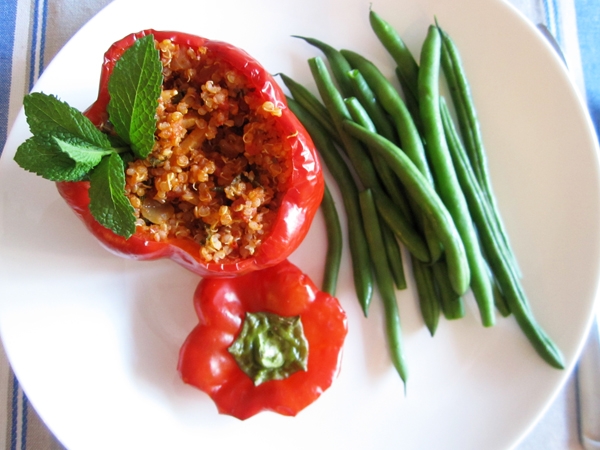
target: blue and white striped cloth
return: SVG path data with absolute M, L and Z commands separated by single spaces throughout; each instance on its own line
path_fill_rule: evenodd
M 23 96 L 31 89 L 47 64 L 73 34 L 88 20 L 111 0 L 0 0 L 0 150 L 4 145 L 8 131 L 22 105 Z M 576 83 L 587 98 L 589 108 L 597 130 L 600 130 L 600 39 L 600 3 L 596 0 L 508 0 L 533 22 L 544 24 L 557 39 L 564 51 L 568 65 Z M 64 448 L 46 428 L 29 403 L 12 371 L 0 345 L 0 403 L 4 402 L 5 407 L 0 407 L 0 449 L 21 450 L 51 450 Z M 571 380 L 542 420 L 527 438 L 520 444 L 519 449 L 571 449 L 582 448 L 577 439 L 575 381 Z

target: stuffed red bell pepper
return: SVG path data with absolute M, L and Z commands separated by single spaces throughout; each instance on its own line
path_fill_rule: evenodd
M 285 259 L 302 241 L 319 206 L 323 192 L 323 179 L 317 155 L 309 135 L 287 107 L 284 95 L 274 80 L 262 66 L 245 52 L 231 45 L 182 33 L 147 30 L 126 37 L 113 45 L 105 54 L 97 101 L 84 113 L 98 128 L 110 134 L 114 132 L 107 110 L 110 99 L 108 84 L 116 62 L 135 41 L 152 33 L 163 69 L 163 82 L 156 112 L 155 144 L 148 156 L 127 161 L 125 168 L 125 192 L 137 218 L 135 233 L 127 238 L 116 234 L 99 223 L 89 211 L 88 181 L 57 182 L 59 193 L 104 246 L 118 255 L 143 260 L 169 257 L 200 275 L 229 276 L 271 266 Z
M 179 368 L 183 381 L 204 391 L 213 399 L 220 413 L 246 419 L 262 411 L 273 411 L 283 415 L 293 416 L 317 399 L 330 385 L 339 372 L 342 346 L 347 332 L 346 316 L 337 299 L 319 290 L 306 274 L 287 260 L 273 267 L 232 278 L 205 278 L 199 283 L 194 296 L 194 305 L 200 322 L 187 338 L 180 351 Z

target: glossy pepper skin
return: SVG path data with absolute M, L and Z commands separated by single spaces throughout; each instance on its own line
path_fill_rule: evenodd
M 293 416 L 313 402 L 330 386 L 340 369 L 341 351 L 347 332 L 347 321 L 345 313 L 336 298 L 319 290 L 307 275 L 286 260 L 275 266 L 234 278 L 205 278 L 199 284 L 194 295 L 194 306 L 200 322 L 185 341 L 180 351 L 178 369 L 184 382 L 199 388 L 212 398 L 220 412 L 244 420 L 262 411 L 271 411 L 284 415 Z M 308 344 L 308 362 L 307 371 L 299 371 L 283 380 L 271 380 L 255 386 L 251 378 L 240 369 L 228 349 L 239 333 L 246 312 L 269 312 L 284 316 L 300 316 Z
M 115 63 L 136 40 L 151 33 L 158 42 L 169 38 L 176 44 L 196 48 L 205 47 L 216 52 L 239 72 L 247 76 L 259 96 L 282 110 L 282 114 L 276 122 L 282 133 L 289 140 L 292 150 L 293 171 L 273 228 L 252 257 L 228 262 L 208 263 L 201 259 L 199 252 L 200 246 L 191 240 L 172 238 L 165 241 L 157 242 L 139 230 L 129 239 L 118 236 L 95 221 L 89 210 L 88 182 L 57 182 L 58 191 L 72 209 L 104 247 L 117 255 L 138 260 L 151 260 L 168 257 L 201 276 L 232 276 L 271 266 L 287 258 L 299 245 L 307 233 L 313 218 L 320 205 L 324 189 L 323 176 L 315 148 L 309 135 L 287 106 L 284 94 L 269 73 L 255 60 L 244 51 L 229 44 L 179 32 L 145 30 L 128 36 L 110 46 L 104 57 L 97 100 L 84 114 L 99 128 L 108 120 L 107 107 L 109 101 L 108 84 Z

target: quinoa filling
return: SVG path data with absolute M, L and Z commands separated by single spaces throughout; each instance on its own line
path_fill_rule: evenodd
M 244 75 L 237 72 L 226 62 L 205 48 L 195 49 L 176 45 L 170 39 L 157 43 L 163 66 L 164 81 L 157 111 L 157 124 L 154 149 L 147 158 L 129 162 L 126 171 L 126 193 L 136 213 L 138 231 L 149 233 L 157 242 L 178 237 L 192 239 L 200 245 L 200 257 L 207 262 L 223 262 L 251 257 L 271 228 L 291 174 L 290 146 L 276 125 L 281 112 L 272 102 L 265 101 Z

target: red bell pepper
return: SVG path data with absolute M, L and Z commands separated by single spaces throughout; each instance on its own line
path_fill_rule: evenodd
M 319 290 L 307 275 L 289 261 L 285 261 L 275 266 L 233 278 L 203 278 L 194 293 L 194 305 L 200 322 L 185 341 L 180 351 L 178 368 L 184 382 L 194 386 L 205 392 L 213 399 L 220 413 L 230 415 L 243 420 L 263 411 L 273 411 L 283 415 L 293 416 L 317 399 L 331 384 L 339 372 L 342 346 L 347 332 L 346 316 L 337 299 Z M 268 313 L 287 318 L 297 318 L 301 320 L 305 338 L 308 343 L 308 357 L 306 370 L 299 370 L 283 379 L 260 380 L 254 381 L 237 362 L 231 347 L 244 332 L 246 313 Z M 257 357 L 252 358 L 260 368 L 278 366 L 279 352 L 266 348 L 267 363 L 262 365 Z M 264 340 L 254 336 L 245 342 L 248 351 L 255 356 L 259 352 Z
M 252 88 L 250 94 L 262 102 L 270 102 L 282 112 L 275 122 L 279 133 L 289 144 L 292 169 L 272 226 L 253 255 L 242 258 L 232 258 L 208 262 L 200 256 L 200 244 L 189 238 L 170 237 L 159 242 L 138 227 L 136 233 L 127 240 L 98 224 L 89 211 L 88 182 L 57 182 L 59 192 L 73 210 L 82 220 L 103 246 L 117 255 L 140 260 L 151 260 L 161 258 L 170 258 L 192 271 L 203 276 L 231 276 L 271 266 L 287 258 L 302 241 L 320 204 L 324 188 L 323 177 L 315 148 L 308 134 L 287 107 L 284 94 L 270 75 L 262 66 L 244 51 L 226 43 L 211 40 L 183 33 L 146 30 L 128 36 L 112 45 L 105 54 L 97 100 L 84 114 L 99 128 L 105 128 L 108 122 L 107 105 L 109 101 L 108 82 L 115 64 L 125 50 L 141 37 L 152 33 L 158 42 L 167 39 L 178 45 L 196 49 L 202 48 L 214 53 L 215 57 L 231 65 L 238 73 L 247 77 Z

